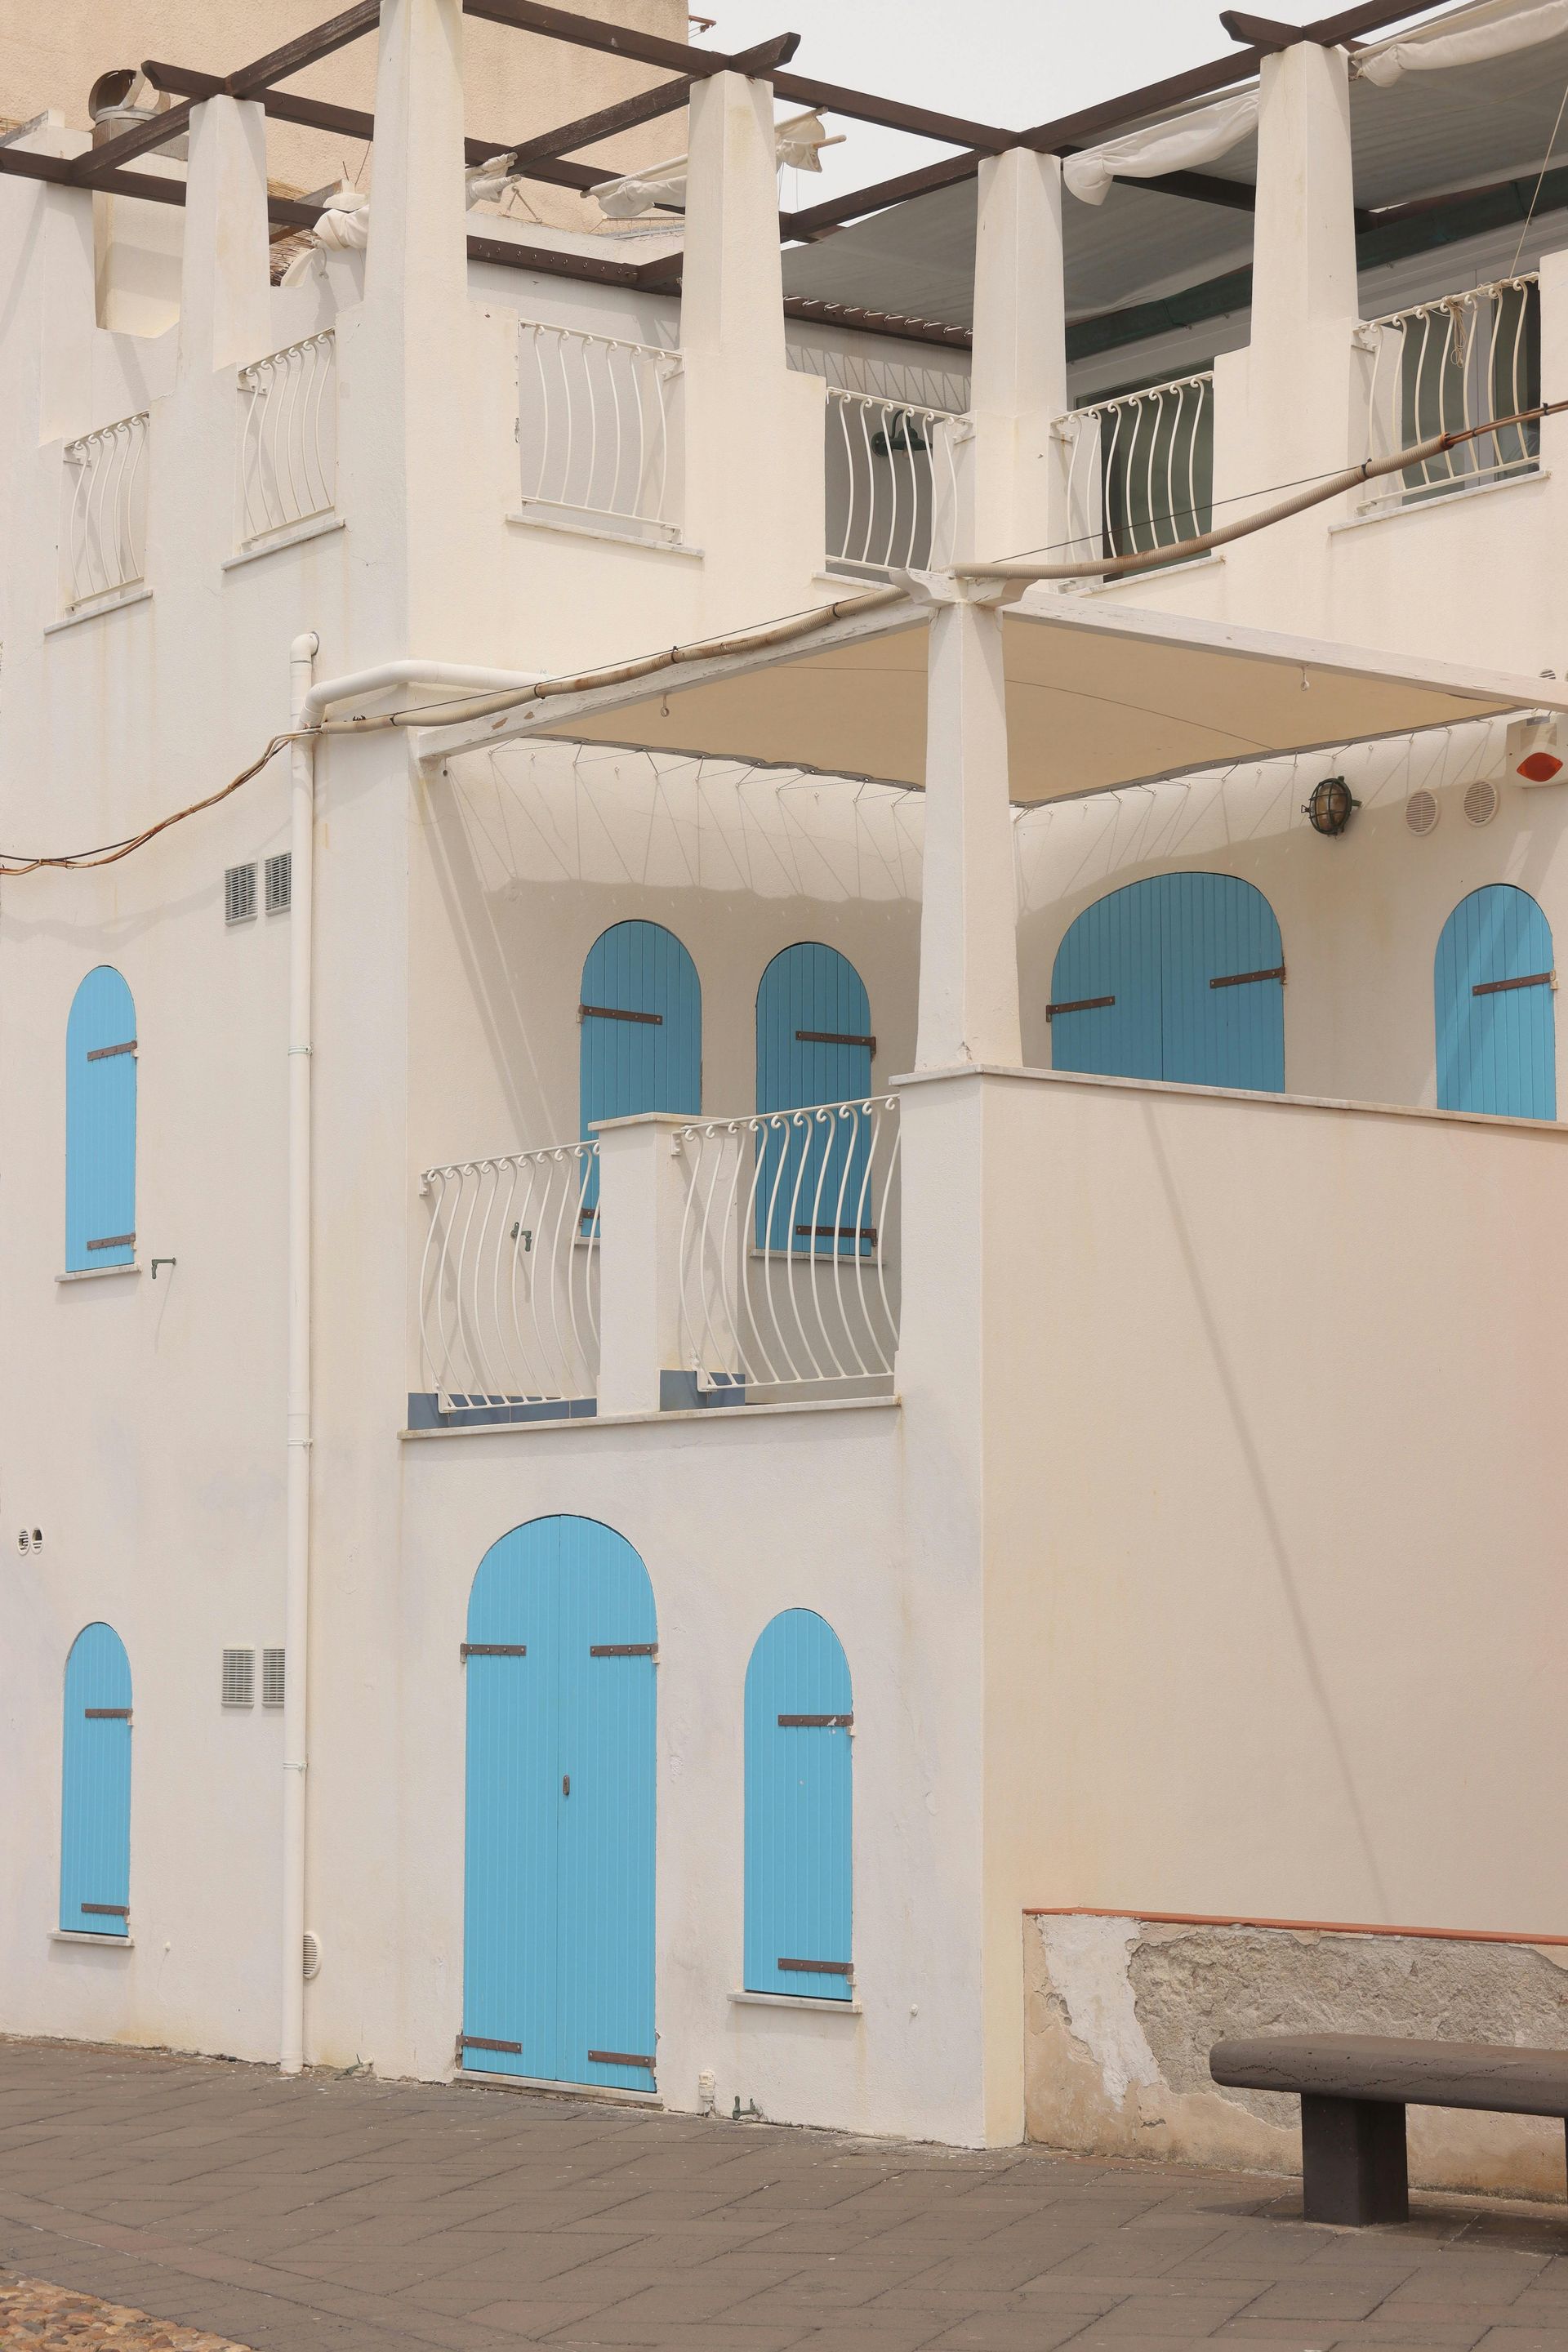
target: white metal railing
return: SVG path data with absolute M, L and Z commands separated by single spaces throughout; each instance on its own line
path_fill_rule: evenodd
M 685 1363 L 703 1391 L 743 1391 L 752 1402 L 773 1390 L 885 1392 L 891 1383 L 899 1329 L 898 1235 L 899 1099 L 885 1097 L 725 1120 L 694 1120 L 678 1137 L 686 1192 L 680 1242 L 680 1340 Z
M 458 1413 L 590 1398 L 596 1393 L 599 1353 L 598 1251 L 592 1235 L 599 1146 L 591 1141 L 431 1168 L 421 1177 L 420 1192 L 430 1200 L 432 1213 L 419 1282 L 423 1373 L 442 1412 Z
M 243 546 L 331 511 L 336 500 L 336 382 L 334 334 L 330 329 L 238 369 L 237 383 L 245 406 L 239 444 L 238 536 Z
M 957 447 L 967 434 L 967 420 L 942 409 L 829 384 L 826 393 L 826 509 L 827 561 L 859 572 L 883 573 L 895 569 L 939 567 L 952 559 L 957 498 Z
M 1363 509 L 1398 506 L 1539 467 L 1539 424 L 1514 425 L 1503 421 L 1537 404 L 1540 382 L 1539 277 L 1531 272 L 1458 293 L 1367 322 L 1357 331 L 1357 343 L 1373 357 L 1368 396 L 1369 455 L 1383 457 L 1438 433 L 1491 425 L 1497 429 L 1370 485 Z
M 143 412 L 96 429 L 66 445 L 64 452 L 63 509 L 61 531 L 65 599 L 68 608 L 138 583 L 144 576 L 146 539 L 148 414 Z
M 680 373 L 679 355 L 668 349 L 525 320 L 520 330 L 518 429 L 523 506 L 575 518 L 616 534 L 674 541 L 679 530 L 672 391 Z
M 1213 434 L 1213 374 L 1203 372 L 1078 408 L 1060 420 L 1055 430 L 1068 448 L 1068 502 L 1069 557 L 1152 555 L 1207 530 L 1212 525 Z

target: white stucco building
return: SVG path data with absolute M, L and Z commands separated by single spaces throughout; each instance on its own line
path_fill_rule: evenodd
M 1568 1994 L 1557 1420 L 1568 1352 L 1552 937 L 1568 925 L 1564 787 L 1520 774 L 1568 710 L 1567 420 L 1568 184 L 1550 152 L 1568 50 L 1550 11 L 1486 0 L 1394 49 L 1378 7 L 1029 134 L 955 126 L 966 152 L 859 220 L 779 219 L 773 114 L 836 109 L 776 55 L 736 71 L 644 31 L 629 57 L 694 79 L 653 203 L 607 236 L 469 211 L 459 0 L 383 0 L 357 13 L 375 59 L 373 199 L 289 284 L 269 282 L 266 76 L 191 102 L 188 161 L 110 152 L 58 122 L 0 145 L 0 1192 L 1 2027 L 443 2077 L 540 2082 L 873 2131 L 1292 2160 L 1282 2116 L 1206 2084 L 1205 2034 L 1278 2019 L 1557 2039 Z M 1561 2135 L 1455 2120 L 1412 2144 L 1418 2178 L 1553 2184 Z M 1319 504 L 1161 569 L 1142 561 L 1345 473 Z M 174 256 L 178 318 L 137 333 L 118 301 Z M 1473 425 L 1484 436 L 1352 484 L 1347 469 Z M 1080 577 L 988 583 L 984 565 L 1028 551 Z M 488 26 L 549 13 L 486 0 Z

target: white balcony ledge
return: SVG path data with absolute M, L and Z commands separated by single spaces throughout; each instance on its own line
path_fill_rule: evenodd
M 768 1416 L 896 1411 L 901 1407 L 901 1399 L 897 1395 L 871 1398 L 816 1399 L 732 1407 L 685 1409 L 515 1422 L 484 1423 L 469 1427 L 405 1428 L 397 1433 L 401 1441 L 409 1444 L 512 1436 L 531 1436 L 539 1433 L 681 1424 L 734 1425 Z
M 59 618 L 44 625 L 43 635 L 47 637 L 97 619 L 151 601 L 153 592 L 150 586 L 139 583 L 126 589 L 83 604 Z
M 120 1936 L 86 1931 L 68 1931 L 56 1929 L 49 1932 L 50 1943 L 73 1946 L 82 1946 L 122 1951 L 134 1949 L 134 1938 L 129 1935 Z
M 704 561 L 704 550 L 672 537 L 653 535 L 634 526 L 619 527 L 612 520 L 595 521 L 566 509 L 553 509 L 542 503 L 507 510 L 505 520 L 509 525 L 571 536 L 663 555 Z
M 139 1276 L 143 1270 L 140 1262 L 133 1262 L 79 1269 L 56 1275 L 54 1278 L 57 1286 L 102 1280 L 121 1276 Z
M 729 1994 L 730 2004 L 739 2007 L 754 2007 L 824 2016 L 859 2018 L 864 2012 L 858 2000 L 844 2001 L 828 1998 L 775 1994 L 737 1990 Z
M 266 557 L 345 530 L 347 519 L 336 513 L 316 517 L 249 544 L 223 560 L 222 570 L 226 572 L 256 562 Z
M 1542 485 L 1552 478 L 1551 468 L 1522 470 L 1490 481 L 1445 488 L 1434 485 L 1426 495 L 1415 494 L 1404 502 L 1390 502 L 1330 523 L 1330 535 L 1333 535 L 1439 511 L 1449 512 L 1479 499 Z

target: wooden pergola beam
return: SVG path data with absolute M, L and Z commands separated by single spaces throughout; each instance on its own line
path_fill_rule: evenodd
M 767 70 L 754 63 L 748 68 L 740 56 L 704 50 L 618 25 L 582 16 L 538 0 L 463 0 L 465 14 L 489 22 L 699 79 L 728 70 L 751 71 L 754 76 Z M 793 56 L 800 41 L 798 34 L 784 34 L 764 47 L 774 48 L 779 62 Z
M 380 16 L 380 0 L 357 0 L 354 6 L 226 77 L 223 85 L 225 94 L 241 98 L 259 95 L 267 87 L 341 49 L 376 28 Z M 188 129 L 192 101 L 187 100 L 89 151 L 76 160 L 71 174 L 77 184 L 98 185 L 135 156 L 164 145 Z

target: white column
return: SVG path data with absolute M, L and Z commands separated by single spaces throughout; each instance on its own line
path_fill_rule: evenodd
M 982 163 L 979 173 L 971 410 L 973 417 L 973 489 L 959 553 L 987 558 L 1047 546 L 1062 535 L 1056 510 L 1066 503 L 1052 477 L 1050 427 L 1068 407 L 1060 162 L 1055 157 L 1017 148 Z
M 600 1416 L 658 1412 L 661 1404 L 661 1372 L 679 1367 L 679 1249 L 685 1194 L 676 1138 L 690 1121 L 684 1116 L 652 1113 L 595 1125 L 600 1149 L 600 1371 L 597 1404 Z
M 1215 494 L 1216 508 L 1228 520 L 1246 513 L 1245 499 L 1266 505 L 1282 485 L 1341 467 L 1364 453 L 1364 390 L 1358 400 L 1361 362 L 1353 342 L 1358 303 L 1346 52 L 1303 41 L 1266 58 L 1262 64 L 1250 344 L 1215 362 Z M 1240 543 L 1225 555 L 1231 607 L 1256 624 L 1335 635 L 1328 568 L 1329 526 L 1343 509 L 1330 506 Z
M 179 345 L 182 373 L 205 374 L 265 354 L 269 345 L 270 296 L 264 110 L 259 103 L 218 95 L 195 107 L 192 117 L 182 268 Z
M 772 85 L 727 72 L 704 79 L 690 99 L 681 331 L 685 539 L 704 551 L 703 610 L 709 625 L 731 625 L 790 608 L 798 599 L 800 579 L 823 567 L 824 387 L 819 379 L 786 370 Z
M 929 651 L 925 811 L 917 1068 L 940 1068 L 968 1063 L 1020 1064 L 1021 1045 L 1016 948 L 1016 888 L 1008 772 L 1001 613 L 995 606 L 958 600 L 935 606 Z

